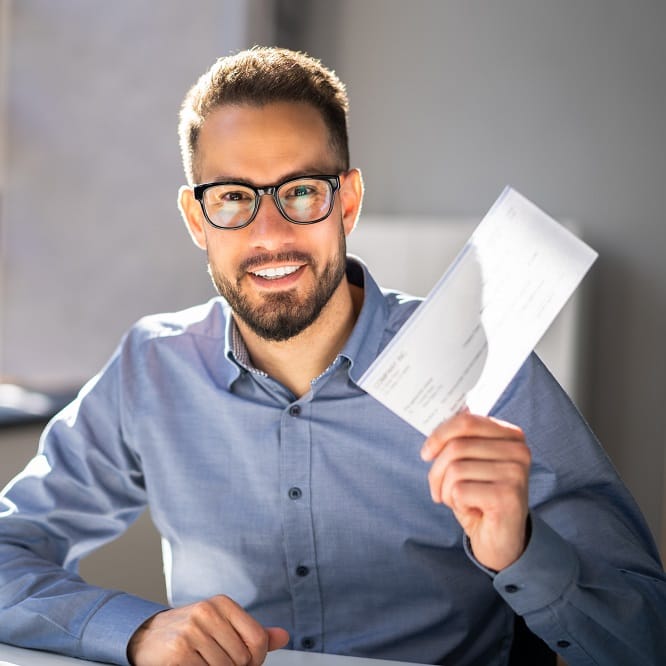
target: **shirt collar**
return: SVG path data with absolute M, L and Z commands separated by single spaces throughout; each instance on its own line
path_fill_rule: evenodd
M 347 276 L 350 282 L 364 289 L 364 297 L 363 304 L 355 325 L 350 336 L 339 354 L 350 361 L 349 376 L 355 383 L 375 359 L 382 343 L 388 319 L 388 307 L 382 291 L 371 275 L 366 265 L 357 257 L 349 255 L 347 259 Z
M 380 289 L 363 262 L 357 257 L 351 255 L 347 256 L 346 274 L 350 283 L 364 289 L 364 299 L 358 318 L 350 336 L 339 355 L 349 361 L 349 375 L 355 383 L 376 357 L 382 341 L 388 315 L 386 302 Z M 256 373 L 265 376 L 265 373 L 255 368 L 252 363 L 246 346 L 232 315 L 230 307 L 226 303 L 225 360 L 243 371 Z M 239 375 L 235 372 L 229 379 L 228 388 Z
M 231 380 L 228 385 L 228 389 L 242 372 L 254 372 L 262 375 L 266 374 L 255 368 L 252 363 L 248 351 L 241 334 L 235 321 L 230 306 L 225 302 L 226 308 L 225 347 L 224 354 L 225 360 L 234 367 L 238 371 L 235 376 L 230 378 Z
M 244 369 L 250 371 L 255 371 L 264 374 L 253 366 L 248 351 L 241 334 L 230 311 L 227 326 L 227 345 L 229 349 L 227 357 L 233 360 Z

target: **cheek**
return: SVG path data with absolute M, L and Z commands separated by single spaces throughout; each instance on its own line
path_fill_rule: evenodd
M 343 222 L 338 209 L 335 208 L 330 218 L 325 222 L 313 225 L 312 228 L 313 233 L 310 239 L 313 248 L 317 248 L 330 253 L 337 252 L 341 239 L 345 238 L 345 232 Z
M 217 238 L 219 237 L 208 236 L 206 242 L 206 249 L 209 263 L 217 269 L 227 272 L 238 264 L 240 254 L 234 248 L 234 243 L 229 240 Z

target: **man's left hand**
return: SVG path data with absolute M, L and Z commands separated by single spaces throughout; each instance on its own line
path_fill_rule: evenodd
M 432 501 L 449 506 L 470 540 L 473 554 L 483 566 L 498 572 L 518 559 L 525 549 L 527 540 L 528 494 L 528 482 L 531 456 L 521 429 L 511 424 L 489 417 L 461 413 L 439 425 L 425 441 L 421 453 L 422 459 L 432 463 L 428 477 Z

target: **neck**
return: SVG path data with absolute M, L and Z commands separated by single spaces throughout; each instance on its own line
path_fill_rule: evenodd
M 363 290 L 359 287 L 350 284 L 345 277 L 314 323 L 296 336 L 281 342 L 268 341 L 260 337 L 250 329 L 240 319 L 235 318 L 253 364 L 256 368 L 265 372 L 288 388 L 298 398 L 309 392 L 312 380 L 322 374 L 336 358 L 352 331 L 362 304 Z

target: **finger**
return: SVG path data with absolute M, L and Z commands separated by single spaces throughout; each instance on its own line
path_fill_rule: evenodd
M 459 480 L 475 480 L 488 481 L 492 469 L 500 478 L 504 470 L 511 469 L 507 467 L 484 468 L 483 465 L 495 463 L 500 464 L 511 463 L 518 466 L 518 472 L 526 477 L 529 472 L 531 461 L 531 455 L 529 449 L 523 441 L 519 440 L 456 439 L 451 441 L 433 462 L 428 474 L 428 481 L 432 497 L 435 502 L 442 502 L 441 490 L 445 477 L 452 472 L 451 482 Z M 475 472 L 474 463 L 479 465 L 479 472 Z
M 285 629 L 278 627 L 265 628 L 268 634 L 268 651 L 278 650 L 284 647 L 288 644 L 290 638 L 289 634 Z
M 433 465 L 428 475 L 428 482 L 433 501 L 451 506 L 451 490 L 457 484 L 466 482 L 491 483 L 506 483 L 515 485 L 519 487 L 526 485 L 529 472 L 529 468 L 522 463 L 512 460 L 457 460 L 447 464 L 442 463 L 441 459 L 437 459 Z
M 251 662 L 251 655 L 245 643 L 225 613 L 225 605 L 215 598 L 202 601 L 191 607 L 191 618 L 190 639 L 194 648 L 208 664 L 247 664 Z
M 255 664 L 249 648 L 233 627 L 225 621 L 213 629 L 213 635 L 208 637 L 210 639 L 200 641 L 199 646 L 199 652 L 209 665 L 216 666 L 224 664 L 230 666 Z
M 460 487 L 476 489 L 482 491 L 474 505 L 480 508 L 490 508 L 480 503 L 489 499 L 488 493 L 494 492 L 493 487 L 502 489 L 497 492 L 497 497 L 491 495 L 490 499 L 493 504 L 503 497 L 504 489 L 513 489 L 517 496 L 522 496 L 527 485 L 528 472 L 522 464 L 511 461 L 455 461 L 446 471 L 440 482 L 438 500 L 456 510 L 462 508 L 458 500 Z M 475 496 L 466 496 L 467 500 L 465 506 L 469 506 L 469 499 Z M 436 478 L 432 483 L 437 484 Z
M 531 461 L 530 450 L 522 440 L 496 439 L 484 439 L 471 438 L 451 440 L 441 453 L 436 457 L 431 466 L 431 473 L 435 475 L 446 470 L 452 464 L 459 461 L 514 462 L 529 468 Z
M 525 495 L 516 487 L 506 483 L 492 483 L 469 481 L 456 484 L 453 488 L 451 494 L 451 499 L 457 519 L 467 534 L 472 537 L 472 527 L 482 518 L 485 525 L 490 528 L 498 535 L 497 528 L 502 525 L 509 526 L 513 531 L 516 525 L 524 526 L 527 513 L 527 504 Z M 524 536 L 523 530 L 520 537 Z
M 440 424 L 425 441 L 421 451 L 422 460 L 429 461 L 435 458 L 451 440 L 461 438 L 468 438 L 472 437 L 481 438 L 512 439 L 524 437 L 522 430 L 513 424 L 490 417 L 476 415 L 469 413 L 460 413 Z
M 214 598 L 225 616 L 229 629 L 234 635 L 229 637 L 233 652 L 228 649 L 226 642 L 224 646 L 232 658 L 237 659 L 236 663 L 252 666 L 260 666 L 264 661 L 269 648 L 269 632 L 240 606 L 232 600 L 223 596 Z M 239 649 L 239 644 L 233 641 L 234 636 L 243 649 Z

